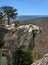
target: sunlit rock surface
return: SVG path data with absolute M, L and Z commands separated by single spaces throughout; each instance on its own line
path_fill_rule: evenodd
M 42 59 L 41 59 L 37 61 L 36 61 L 32 64 L 30 65 L 48 65 L 48 54 L 45 54 Z
M 15 44 L 16 46 L 18 46 L 18 47 L 23 45 L 24 46 L 27 48 L 33 48 L 34 46 L 34 42 L 36 38 L 40 35 L 41 31 L 42 28 L 38 26 L 30 24 L 28 25 L 23 25 L 16 28 L 12 27 L 14 28 L 10 28 L 10 30 L 8 30 L 8 31 L 5 35 L 3 40 L 4 40 L 7 45 L 7 43 L 10 44 L 9 42 L 11 42 L 14 46 L 14 42 Z M 17 45 L 16 44 L 18 43 L 18 45 Z

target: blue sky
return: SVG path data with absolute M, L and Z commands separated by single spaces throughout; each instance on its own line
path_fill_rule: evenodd
M 11 6 L 12 6 L 17 9 L 18 15 L 48 15 L 48 0 L 0 0 L 0 6 L 4 5 Z

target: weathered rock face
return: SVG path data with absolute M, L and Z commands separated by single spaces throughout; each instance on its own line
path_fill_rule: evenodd
M 16 28 L 10 28 L 4 29 L 4 32 L 2 33 L 0 33 L 2 36 L 1 40 L 3 41 L 5 46 L 6 46 L 7 50 L 7 58 L 8 62 L 7 60 L 8 64 L 9 65 L 15 65 L 14 62 L 14 57 L 16 50 L 22 46 L 24 46 L 23 50 L 26 49 L 24 50 L 28 49 L 32 49 L 31 50 L 34 48 L 35 44 L 34 43 L 36 38 L 40 35 L 41 31 L 41 28 L 40 27 L 35 25 L 30 24 L 28 25 L 23 25 Z M 15 61 L 15 63 L 16 63 L 16 62 Z
M 36 61 L 32 64 L 30 65 L 48 65 L 48 54 L 45 54 L 42 59 L 41 59 L 37 61 Z
M 18 43 L 20 43 L 20 45 L 26 46 L 27 49 L 27 47 L 31 49 L 34 47 L 35 38 L 36 38 L 40 35 L 41 29 L 40 27 L 30 24 L 31 25 L 25 25 L 18 27 L 18 32 L 19 36 L 18 39 Z
M 6 42 L 4 43 L 8 43 L 7 46 L 9 43 L 9 46 L 11 42 L 12 44 L 11 45 L 15 43 L 16 45 L 17 43 L 19 44 L 15 46 L 21 47 L 19 46 L 26 46 L 24 47 L 32 49 L 34 46 L 35 39 L 40 35 L 41 29 L 40 27 L 35 25 L 30 24 L 28 25 L 24 25 L 20 26 L 16 29 L 12 29 L 7 32 L 9 33 L 6 33 L 3 40 Z

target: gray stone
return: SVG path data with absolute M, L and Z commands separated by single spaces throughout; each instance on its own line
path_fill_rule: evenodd
M 48 65 L 48 54 L 45 54 L 42 59 L 38 60 L 32 64 L 30 65 Z

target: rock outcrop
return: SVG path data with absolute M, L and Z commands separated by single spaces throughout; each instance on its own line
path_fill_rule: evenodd
M 10 41 L 13 45 L 15 41 L 15 44 L 19 43 L 18 44 L 17 46 L 22 46 L 22 45 L 26 47 L 27 48 L 28 48 L 32 49 L 34 46 L 35 39 L 38 38 L 39 34 L 40 36 L 41 31 L 41 27 L 34 25 L 31 24 L 27 25 L 23 25 L 16 28 L 14 28 L 8 29 L 8 32 L 4 35 L 3 39 L 4 38 L 3 40 L 8 46 L 9 43 L 10 46 Z M 7 43 L 8 43 L 8 44 L 7 44 Z
M 37 61 L 36 61 L 32 64 L 30 65 L 48 65 L 48 54 L 45 54 L 42 59 L 41 59 Z
M 0 40 L 1 38 L 0 44 L 3 44 L 7 49 L 7 55 L 8 65 L 14 65 L 13 61 L 14 63 L 14 57 L 16 50 L 22 46 L 24 46 L 23 50 L 30 49 L 32 50 L 34 48 L 35 44 L 34 43 L 36 38 L 40 35 L 42 28 L 38 26 L 30 24 L 28 25 L 23 25 L 16 28 L 13 26 L 13 28 L 11 24 L 11 28 L 9 25 L 7 28 L 2 27 L 0 30 L 1 31 L 0 34 L 1 35 Z

